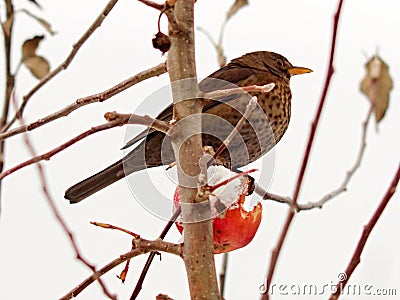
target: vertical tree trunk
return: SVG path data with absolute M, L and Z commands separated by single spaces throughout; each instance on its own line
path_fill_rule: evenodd
M 194 214 L 203 213 L 198 210 L 193 210 L 191 206 L 184 203 L 194 203 L 203 201 L 208 199 L 197 199 L 197 178 L 200 170 L 198 161 L 202 155 L 201 124 L 201 117 L 191 117 L 190 122 L 179 122 L 184 118 L 194 114 L 202 114 L 202 103 L 200 99 L 196 99 L 199 94 L 196 76 L 194 38 L 194 0 L 178 0 L 175 5 L 175 16 L 179 26 L 178 31 L 170 26 L 169 34 L 171 39 L 171 46 L 168 56 L 168 70 L 171 82 L 173 82 L 172 90 L 174 102 L 174 118 L 178 124 L 171 129 L 171 139 L 177 160 L 178 174 L 180 186 L 183 219 L 188 221 L 197 218 Z M 209 217 L 204 221 L 185 224 L 184 237 L 184 262 L 186 267 L 190 291 L 191 299 L 220 299 L 216 275 L 213 250 L 212 224 Z M 204 211 L 210 215 L 208 205 L 202 206 Z M 190 99 L 185 101 L 182 99 Z

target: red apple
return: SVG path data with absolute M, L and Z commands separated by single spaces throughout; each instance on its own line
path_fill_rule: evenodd
M 252 240 L 256 233 L 260 224 L 262 216 L 262 206 L 260 202 L 250 211 L 248 211 L 244 208 L 245 196 L 247 192 L 247 187 L 235 202 L 224 212 L 213 218 L 214 253 L 216 254 L 233 251 L 247 245 Z M 180 200 L 179 187 L 177 187 L 174 196 L 174 202 L 176 208 Z M 181 234 L 184 228 L 182 223 L 176 221 L 176 226 Z

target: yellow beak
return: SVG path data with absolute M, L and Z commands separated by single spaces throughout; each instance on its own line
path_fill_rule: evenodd
M 297 75 L 313 72 L 311 69 L 302 67 L 294 67 L 290 69 L 289 68 L 289 72 L 293 77 L 293 75 Z

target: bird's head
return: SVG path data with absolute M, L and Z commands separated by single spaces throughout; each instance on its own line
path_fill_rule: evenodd
M 302 67 L 293 66 L 285 57 L 279 54 L 273 52 L 265 51 L 259 51 L 255 52 L 249 53 L 241 57 L 242 61 L 248 61 L 250 66 L 255 66 L 257 69 L 264 70 L 266 69 L 277 76 L 284 78 L 290 79 L 290 77 L 294 75 L 298 75 L 312 72 L 312 70 L 308 68 Z

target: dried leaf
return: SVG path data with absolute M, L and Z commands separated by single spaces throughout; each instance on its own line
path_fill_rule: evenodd
M 36 36 L 33 38 L 25 41 L 22 47 L 22 61 L 24 64 L 31 72 L 36 78 L 40 79 L 47 75 L 50 70 L 50 66 L 47 60 L 43 57 L 36 54 L 36 51 L 38 47 L 40 42 L 44 39 L 44 36 Z
M 14 14 L 12 14 L 7 20 L 2 23 L 3 28 L 6 35 L 9 36 L 10 36 L 11 32 L 11 28 L 14 18 Z
M 50 66 L 48 62 L 44 57 L 40 56 L 30 56 L 32 57 L 28 57 L 24 62 L 25 66 L 27 67 L 36 78 L 41 79 L 46 76 L 49 72 L 50 70 Z
M 250 3 L 248 3 L 248 0 L 235 0 L 235 2 L 231 7 L 227 13 L 227 17 L 226 20 L 228 20 L 242 8 Z
M 56 32 L 52 29 L 51 24 L 42 18 L 39 17 L 31 13 L 27 10 L 25 9 L 21 9 L 21 12 L 27 13 L 26 14 L 34 19 L 45 28 L 47 32 L 48 32 L 52 35 L 56 34 Z
M 362 81 L 360 87 L 361 91 L 367 96 L 373 106 L 373 110 L 375 114 L 376 122 L 379 123 L 385 115 L 388 106 L 389 100 L 389 94 L 393 87 L 393 82 L 391 77 L 388 71 L 388 66 L 379 56 L 375 55 L 366 63 L 365 67 L 367 72 L 366 75 Z
M 36 36 L 31 39 L 26 40 L 23 45 L 22 48 L 22 60 L 24 60 L 29 57 L 32 56 L 36 56 L 36 51 L 40 43 L 44 38 L 43 34 L 42 36 Z

